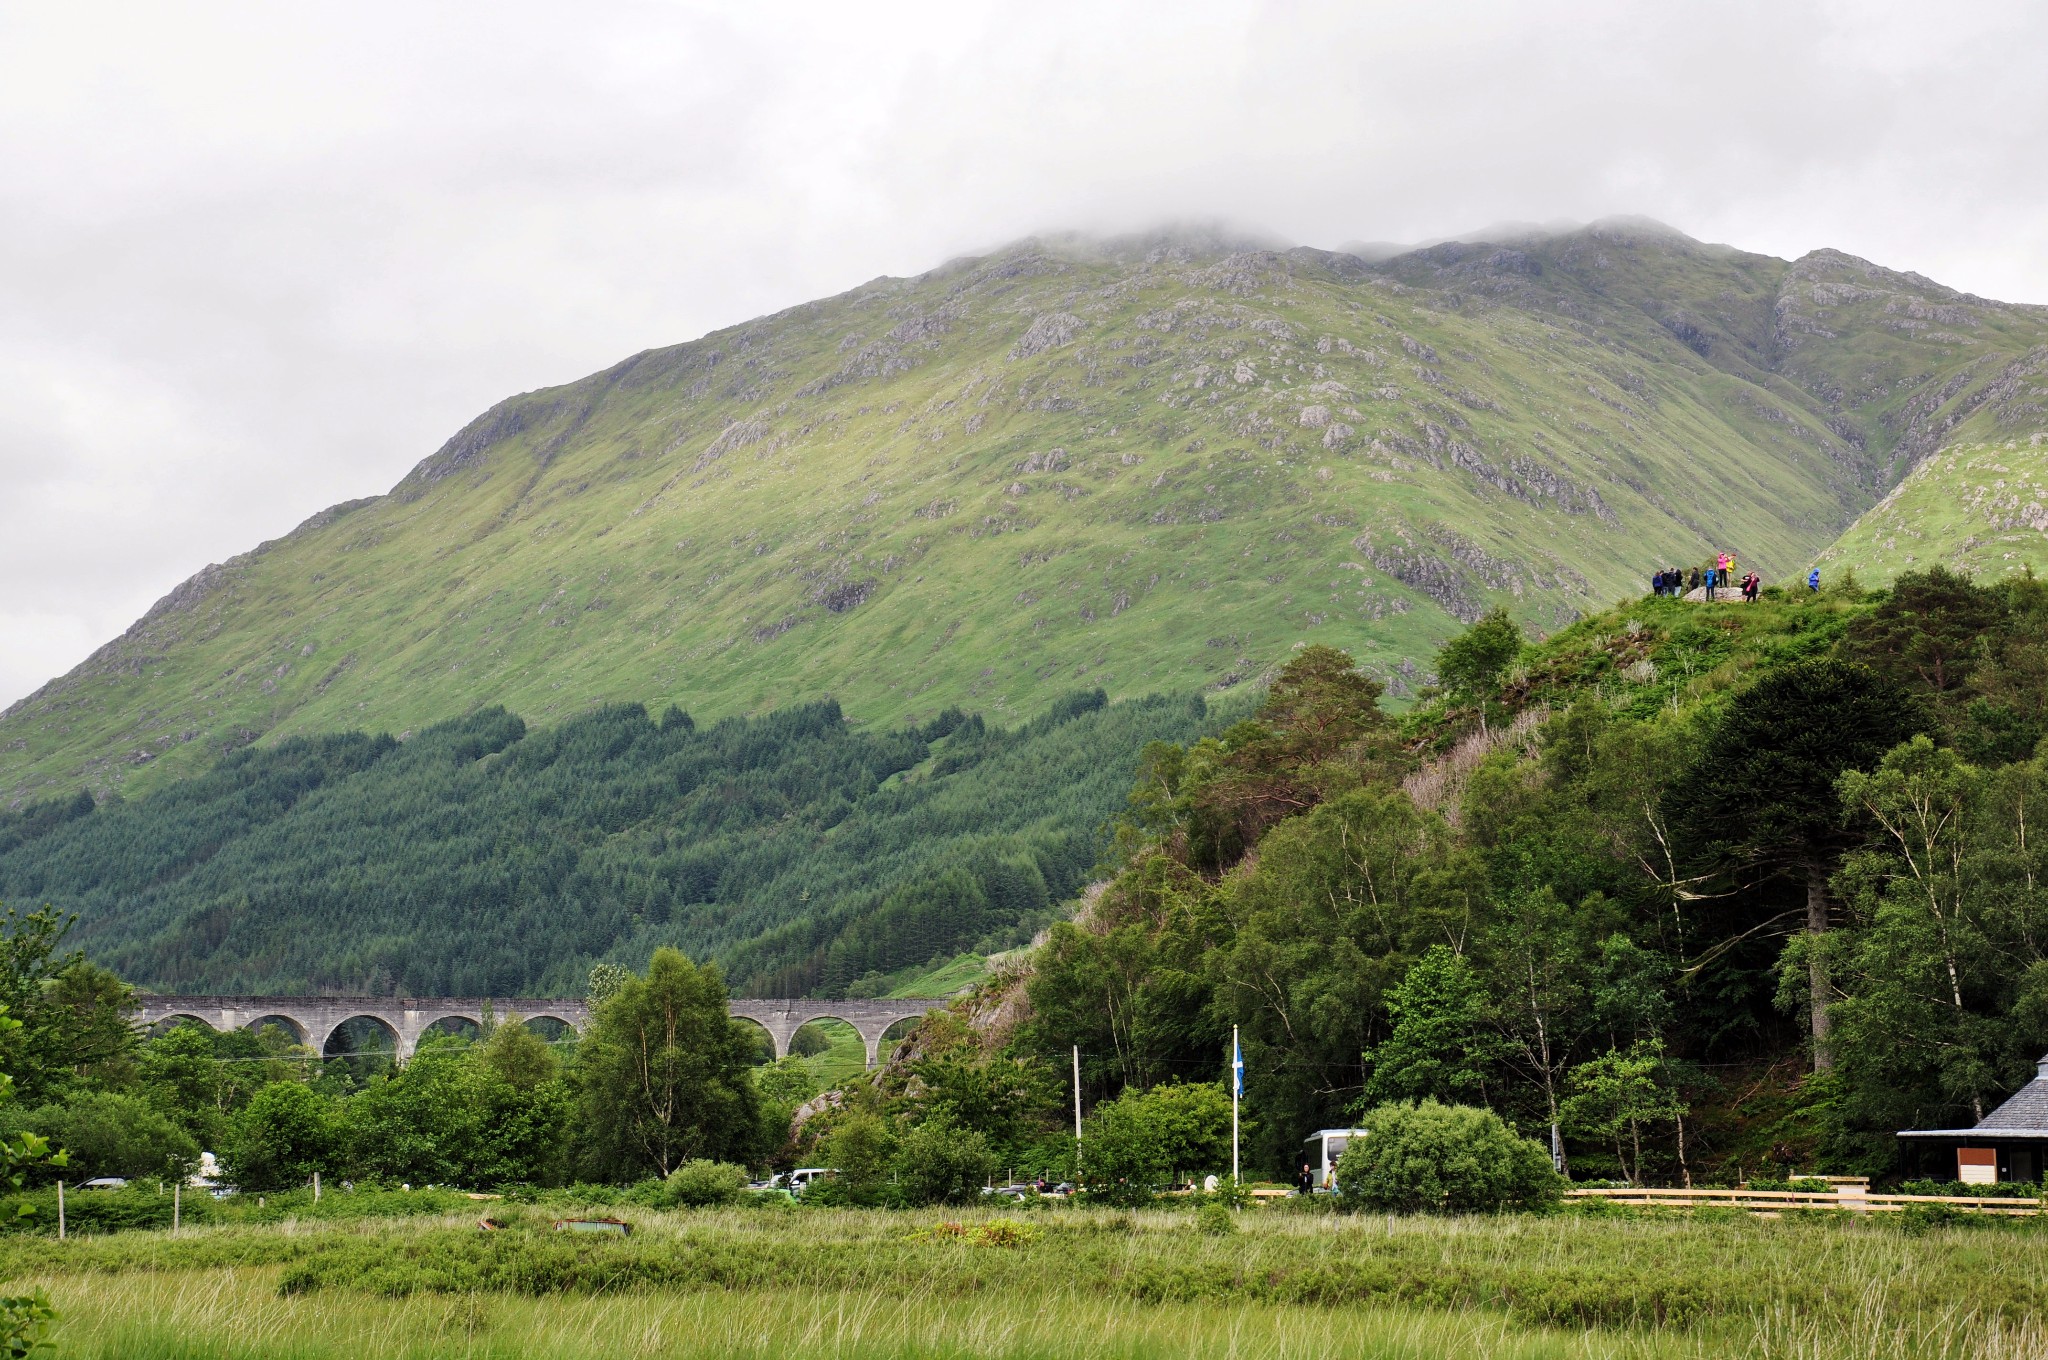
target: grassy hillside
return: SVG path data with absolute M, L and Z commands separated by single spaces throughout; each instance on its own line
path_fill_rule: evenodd
M 956 702 L 1008 721 L 1078 683 L 1119 695 L 1241 685 L 1304 641 L 1350 648 L 1399 701 L 1438 640 L 1495 601 L 1540 633 L 1639 587 L 1650 568 L 1727 548 L 1771 576 L 1795 572 L 1888 490 L 1904 466 L 1943 442 L 2039 421 L 2035 387 L 2048 313 L 1975 299 L 1829 251 L 1787 263 L 1627 222 L 1522 242 L 1442 245 L 1386 261 L 1202 240 L 1035 240 L 910 279 L 886 279 L 498 404 L 382 496 L 330 508 L 287 536 L 195 576 L 76 670 L 0 715 L 0 804 L 74 791 L 144 790 L 254 741 L 361 727 L 404 731 L 497 703 L 546 725 L 610 702 L 677 703 L 714 718 L 833 695 L 860 720 L 920 719 Z
M 2036 432 L 2026 439 L 1954 445 L 1923 462 L 1895 489 L 1818 558 L 1824 573 L 1850 569 L 1866 579 L 1888 580 L 1899 573 L 1939 565 L 1984 576 L 2048 569 L 2048 434 Z

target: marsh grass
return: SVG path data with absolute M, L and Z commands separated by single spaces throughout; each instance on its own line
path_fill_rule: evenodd
M 996 1216 L 958 1216 L 966 1232 L 932 1232 L 936 1216 L 850 1212 L 629 1212 L 639 1231 L 623 1243 L 516 1231 L 484 1235 L 460 1220 L 206 1228 L 182 1236 L 136 1233 L 65 1243 L 17 1239 L 0 1256 L 11 1277 L 48 1288 L 61 1311 L 64 1354 L 99 1357 L 634 1356 L 788 1355 L 1009 1357 L 1276 1356 L 1690 1357 L 1694 1356 L 2011 1358 L 2048 1354 L 2041 1291 L 2048 1278 L 2048 1234 L 2008 1225 L 1936 1229 L 1914 1237 L 1881 1222 L 1538 1218 L 1442 1220 L 1244 1215 L 1239 1233 L 1205 1235 L 1190 1214 L 1045 1213 L 1022 1242 L 983 1230 Z

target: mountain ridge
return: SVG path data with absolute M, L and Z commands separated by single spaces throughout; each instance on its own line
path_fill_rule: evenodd
M 715 717 L 832 694 L 863 720 L 916 719 L 950 703 L 1019 714 L 1062 687 L 1101 682 L 1114 694 L 1254 682 L 1273 656 L 1308 640 L 1348 645 L 1396 697 L 1418 684 L 1435 641 L 1495 602 L 1541 632 L 1634 589 L 1652 567 L 1726 547 L 1779 576 L 1807 563 L 1943 442 L 2033 421 L 2048 310 L 1981 299 L 1832 250 L 1787 261 L 1697 242 L 1661 224 L 1614 220 L 1569 232 L 1437 243 L 1377 261 L 1309 247 L 1267 248 L 1222 228 L 1096 239 L 1048 234 L 903 279 L 887 277 L 493 404 L 380 495 L 342 503 L 182 584 L 85 662 L 0 713 L 0 800 L 144 788 L 257 739 L 370 725 L 401 729 L 500 702 L 542 721 L 609 701 L 678 702 Z

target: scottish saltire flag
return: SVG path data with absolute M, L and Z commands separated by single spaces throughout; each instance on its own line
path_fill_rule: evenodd
M 1234 1095 L 1241 1099 L 1243 1088 L 1243 1077 L 1244 1065 L 1242 1056 L 1241 1045 L 1234 1036 L 1233 1046 L 1234 1050 L 1233 1068 L 1234 1076 Z

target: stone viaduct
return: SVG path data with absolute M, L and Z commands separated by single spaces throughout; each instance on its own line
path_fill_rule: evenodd
M 588 1007 L 583 1001 L 528 998 L 415 998 L 152 995 L 142 997 L 138 1023 L 146 1027 L 177 1019 L 195 1019 L 219 1031 L 275 1023 L 293 1034 L 297 1041 L 325 1054 L 341 1027 L 354 1019 L 369 1019 L 382 1028 L 400 1062 L 412 1056 L 425 1032 L 447 1021 L 480 1024 L 486 1009 L 499 1018 L 517 1014 L 524 1022 L 553 1019 L 579 1034 L 589 1022 Z M 865 1045 L 868 1067 L 876 1065 L 886 1033 L 899 1022 L 914 1021 L 941 1002 L 928 999 L 842 1001 L 734 998 L 729 1003 L 730 1015 L 756 1024 L 768 1034 L 777 1058 L 786 1055 L 793 1034 L 812 1020 L 838 1019 L 854 1028 Z

